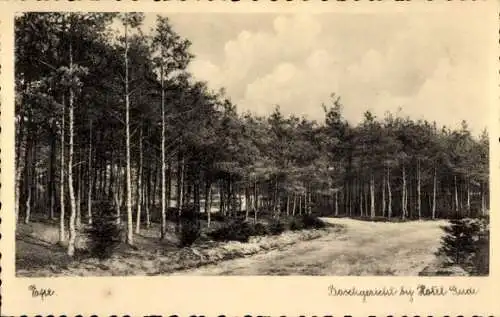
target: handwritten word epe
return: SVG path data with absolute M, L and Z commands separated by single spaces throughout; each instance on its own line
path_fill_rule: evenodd
M 46 298 L 44 297 L 49 297 L 55 295 L 55 291 L 49 288 L 43 288 L 37 289 L 35 285 L 30 285 L 28 288 L 29 292 L 30 291 L 33 298 L 39 297 L 43 300 Z

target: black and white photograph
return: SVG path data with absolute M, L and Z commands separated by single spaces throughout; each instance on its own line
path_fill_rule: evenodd
M 440 11 L 422 13 L 262 12 L 254 13 L 206 12 L 108 12 L 92 11 L 17 12 L 14 17 L 15 141 L 14 209 L 15 219 L 15 273 L 17 277 L 180 276 L 488 276 L 490 271 L 490 149 L 491 119 L 491 69 L 497 67 L 497 59 L 486 58 L 492 36 L 482 28 Z

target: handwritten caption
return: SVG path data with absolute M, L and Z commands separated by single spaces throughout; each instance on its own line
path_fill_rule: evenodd
M 404 297 L 408 298 L 410 302 L 413 302 L 415 297 L 430 297 L 453 296 L 473 296 L 479 294 L 479 289 L 470 287 L 466 288 L 456 287 L 458 286 L 426 285 L 420 284 L 415 287 L 408 287 L 404 286 L 396 287 L 368 288 L 359 288 L 355 287 L 347 288 L 336 287 L 333 285 L 329 285 L 328 290 L 329 296 L 342 297 L 360 297 L 363 302 L 367 302 L 367 299 L 373 297 Z
M 34 285 L 30 285 L 27 289 L 31 292 L 31 296 L 34 298 L 39 298 L 43 301 L 46 297 L 50 297 L 55 295 L 56 294 L 55 291 L 49 288 L 38 288 Z

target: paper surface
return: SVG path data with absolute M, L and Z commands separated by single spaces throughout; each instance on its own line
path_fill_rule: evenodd
M 2 211 L 1 218 L 2 315 L 34 314 L 101 315 L 109 314 L 139 316 L 156 314 L 171 315 L 239 316 L 246 315 L 357 315 L 494 315 L 500 313 L 500 305 L 497 299 L 500 290 L 498 244 L 498 208 L 499 160 L 498 142 L 500 117 L 498 102 L 498 5 L 497 1 L 436 3 L 432 2 L 419 3 L 406 1 L 360 2 L 349 1 L 309 2 L 202 2 L 143 1 L 61 2 L 3 2 L 0 15 L 1 41 L 1 192 Z M 490 254 L 490 275 L 486 277 L 321 276 L 175 276 L 52 277 L 36 278 L 15 276 L 15 243 L 14 191 L 15 185 L 14 94 L 14 18 L 16 13 L 27 11 L 136 11 L 151 14 L 182 15 L 184 30 L 192 27 L 194 36 L 199 32 L 194 28 L 211 28 L 209 15 L 223 13 L 230 16 L 227 23 L 235 23 L 236 32 L 232 36 L 215 32 L 229 32 L 227 27 L 219 31 L 214 27 L 214 43 L 223 52 L 225 37 L 233 42 L 225 46 L 226 52 L 225 58 L 237 60 L 235 44 L 284 45 L 289 42 L 289 49 L 315 51 L 292 42 L 307 41 L 315 30 L 314 19 L 325 21 L 338 19 L 348 32 L 354 28 L 346 26 L 350 23 L 359 23 L 363 27 L 361 16 L 380 22 L 380 32 L 393 32 L 399 24 L 389 22 L 414 20 L 415 30 L 406 21 L 398 31 L 402 36 L 415 37 L 415 41 L 425 42 L 425 37 L 443 37 L 443 43 L 451 39 L 444 37 L 460 30 L 481 33 L 481 50 L 478 54 L 472 46 L 468 48 L 481 58 L 477 64 L 485 62 L 488 66 L 483 75 L 481 85 L 468 81 L 455 82 L 436 79 L 428 85 L 449 85 L 454 91 L 465 90 L 488 104 L 480 107 L 489 111 L 485 117 L 478 116 L 479 106 L 461 104 L 454 114 L 450 108 L 435 116 L 444 119 L 455 116 L 457 121 L 467 114 L 481 126 L 481 118 L 486 118 L 490 137 L 490 219 L 491 223 Z M 370 55 L 361 63 L 362 57 L 346 54 L 342 58 L 339 48 L 338 62 L 352 58 L 352 63 L 346 62 L 336 69 L 357 65 L 359 73 L 367 72 L 350 80 L 378 81 L 382 78 L 389 78 L 392 74 L 381 75 L 375 66 L 387 64 L 387 50 L 370 61 Z M 249 106 L 263 95 L 273 97 L 264 90 L 267 82 L 279 85 L 280 76 L 288 76 L 285 68 L 275 81 L 243 82 L 242 86 L 232 85 L 233 91 L 244 90 L 246 84 L 262 91 L 260 95 L 239 93 L 243 104 Z M 277 42 L 255 41 L 259 34 L 292 34 L 281 29 L 296 26 L 294 37 Z M 442 24 L 461 26 L 448 32 L 432 32 L 432 28 L 420 28 L 419 24 L 426 24 L 426 15 L 437 28 Z M 405 57 L 407 63 L 425 67 L 427 60 L 419 61 L 419 57 L 434 52 L 423 49 Z M 222 86 L 231 84 L 227 76 L 238 76 L 227 69 L 225 74 L 208 73 L 206 80 L 214 79 Z M 251 17 L 274 22 L 274 26 L 259 32 Z M 332 296 L 332 289 L 358 289 L 357 296 Z M 376 39 L 363 38 L 363 32 L 358 31 L 355 38 L 349 41 L 378 43 Z M 46 289 L 47 297 L 33 296 L 33 284 L 38 290 Z M 238 21 L 241 14 L 248 22 L 250 31 L 245 31 Z M 311 91 L 325 94 L 318 79 L 317 85 L 311 85 Z M 428 296 L 418 295 L 423 284 L 427 290 L 436 287 Z M 279 23 L 279 16 L 292 17 L 293 23 Z M 239 47 L 249 54 L 257 54 L 260 49 Z M 345 33 L 338 41 L 339 47 L 350 40 Z M 474 295 L 455 295 L 459 288 Z M 324 80 L 333 80 L 334 76 L 325 71 Z M 387 26 L 377 16 L 389 16 Z M 461 66 L 452 63 L 446 66 L 450 71 Z M 455 51 L 451 40 L 449 55 L 453 57 Z M 285 94 L 284 90 L 277 93 L 277 102 Z M 210 39 L 204 39 L 205 48 L 211 46 Z M 300 13 L 308 18 L 293 20 Z M 444 102 L 456 102 L 453 98 L 443 98 Z M 447 295 L 439 295 L 442 286 Z M 411 103 L 412 95 L 403 101 Z M 281 48 L 285 55 L 288 48 Z M 241 57 L 240 64 L 247 60 Z M 406 52 L 411 53 L 411 46 Z

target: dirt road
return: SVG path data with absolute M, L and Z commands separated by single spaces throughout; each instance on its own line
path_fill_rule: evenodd
M 318 239 L 297 243 L 284 250 L 277 250 L 249 257 L 227 261 L 214 265 L 201 267 L 197 269 L 178 272 L 176 275 L 337 275 L 405 275 L 416 276 L 429 263 L 435 259 L 434 253 L 438 248 L 443 231 L 439 226 L 446 225 L 445 221 L 418 221 L 403 223 L 368 222 L 344 218 L 323 218 L 328 222 L 341 224 L 346 227 L 346 231 L 343 235 L 331 234 Z

